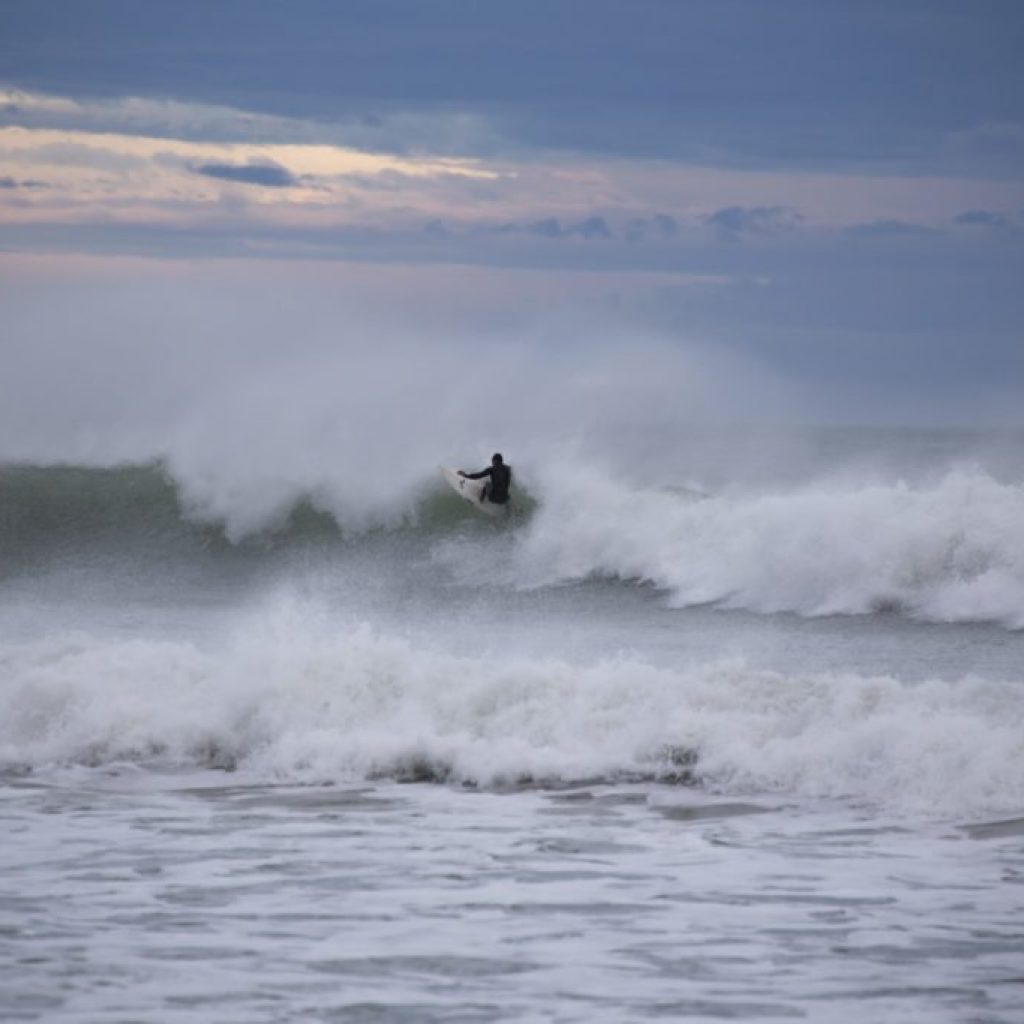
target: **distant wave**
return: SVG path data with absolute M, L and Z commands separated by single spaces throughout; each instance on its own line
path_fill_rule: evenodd
M 1024 804 L 1024 680 L 903 683 L 893 678 L 830 674 L 784 675 L 730 660 L 667 670 L 630 657 L 581 663 L 550 659 L 492 660 L 431 649 L 362 626 L 340 630 L 307 607 L 283 606 L 246 625 L 226 648 L 208 652 L 187 642 L 96 639 L 86 635 L 52 636 L 0 654 L 0 765 L 6 771 L 46 771 L 71 766 L 114 766 L 126 762 L 243 770 L 259 776 L 309 782 L 381 777 L 491 786 L 594 780 L 657 779 L 703 786 L 718 792 L 833 798 L 910 813 L 942 817 L 1020 812 Z

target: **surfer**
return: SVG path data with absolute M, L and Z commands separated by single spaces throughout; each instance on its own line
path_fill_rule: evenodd
M 481 504 L 487 502 L 494 504 L 503 505 L 508 502 L 512 475 L 511 467 L 505 464 L 501 453 L 496 453 L 492 456 L 491 465 L 476 473 L 469 473 L 459 470 L 459 476 L 474 480 L 490 477 L 488 481 L 484 486 L 480 499 Z

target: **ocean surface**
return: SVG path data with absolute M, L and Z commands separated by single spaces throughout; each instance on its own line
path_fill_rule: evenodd
M 1017 1024 L 1024 1004 L 1024 436 L 1015 434 L 896 430 L 741 431 L 677 436 L 651 426 L 610 446 L 505 449 L 516 473 L 514 514 L 496 526 L 447 490 L 431 462 L 394 477 L 357 464 L 344 472 L 250 448 L 243 459 L 10 460 L 0 467 L 0 1016 L 2 1021 L 136 1022 L 785 1020 Z M 436 461 L 479 468 L 491 455 L 487 445 L 437 452 Z

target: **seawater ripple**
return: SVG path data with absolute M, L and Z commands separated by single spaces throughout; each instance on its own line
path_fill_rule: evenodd
M 96 770 L 63 779 L 24 781 L 0 789 L 8 839 L 0 850 L 5 927 L 0 934 L 0 992 L 9 1021 L 144 1018 L 200 1022 L 218 1014 L 253 1023 L 280 1020 L 281 1007 L 306 1020 L 612 1020 L 683 1016 L 719 1019 L 984 1019 L 1009 1024 L 1018 1012 L 1020 916 L 1024 909 L 1024 868 L 1018 836 L 968 841 L 949 829 L 911 829 L 893 818 L 860 818 L 806 802 L 798 811 L 769 798 L 740 809 L 699 793 L 659 787 L 588 786 L 560 792 L 470 793 L 446 787 L 268 785 L 236 776 Z

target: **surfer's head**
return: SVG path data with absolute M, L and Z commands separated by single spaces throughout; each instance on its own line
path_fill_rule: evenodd
M 503 463 L 503 456 L 499 453 L 495 453 L 492 457 L 492 465 L 499 465 Z

